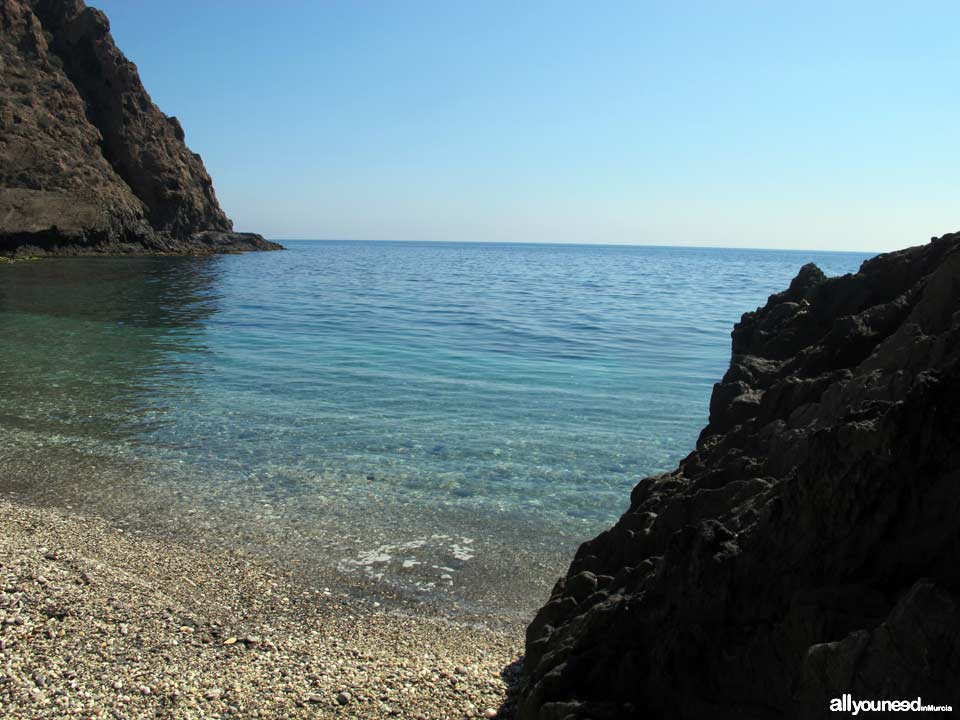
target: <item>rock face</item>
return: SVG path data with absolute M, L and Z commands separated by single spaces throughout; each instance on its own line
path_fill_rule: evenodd
M 140 81 L 136 68 L 115 46 L 105 14 L 77 0 L 0 0 L 0 253 L 177 252 L 279 248 L 258 235 L 233 233 L 232 224 L 219 206 L 210 179 L 199 156 L 186 148 L 182 126 L 155 106 Z
M 827 279 L 815 265 L 805 266 L 789 287 L 735 325 L 731 366 L 712 394 L 710 419 L 693 452 L 672 472 L 642 480 L 631 493 L 630 506 L 614 527 L 580 547 L 570 568 L 527 630 L 525 683 L 519 702 L 521 720 L 664 718 L 818 718 L 831 716 L 830 700 L 848 693 L 856 700 L 913 700 L 960 705 L 960 236 L 953 233 L 923 246 L 868 259 L 857 274 Z

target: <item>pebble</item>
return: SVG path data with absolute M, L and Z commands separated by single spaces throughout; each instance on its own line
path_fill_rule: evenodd
M 94 517 L 80 518 L 59 511 L 21 507 L 0 496 L 4 529 L 0 537 L 0 716 L 49 720 L 73 717 L 96 720 L 163 716 L 311 720 L 329 716 L 447 720 L 472 705 L 471 717 L 500 717 L 482 710 L 505 702 L 502 669 L 516 660 L 522 648 L 522 630 L 510 634 L 436 621 L 429 616 L 397 616 L 378 609 L 373 600 L 355 601 L 335 586 L 307 592 L 270 559 L 243 557 L 198 540 L 184 546 L 130 532 L 119 536 Z M 66 546 L 60 557 L 81 558 L 97 574 L 96 585 L 81 582 L 73 565 L 44 566 L 44 583 L 37 572 L 38 547 Z M 245 645 L 247 653 L 217 649 L 223 645 Z M 74 573 L 69 583 L 49 568 Z

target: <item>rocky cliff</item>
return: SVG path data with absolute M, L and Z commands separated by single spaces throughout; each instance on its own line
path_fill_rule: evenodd
M 206 252 L 278 248 L 257 235 L 233 232 L 232 224 L 220 207 L 201 158 L 187 148 L 179 121 L 160 112 L 142 85 L 136 67 L 115 46 L 105 14 L 77 0 L 0 0 L 0 253 L 163 252 Z
M 709 421 L 694 450 L 674 471 L 642 480 L 631 494 L 629 509 L 611 529 L 581 546 L 567 573 L 528 628 L 520 718 L 524 720 L 663 718 L 815 718 L 831 716 L 829 701 L 849 692 L 854 699 L 906 699 L 960 706 L 960 262 L 960 233 L 918 247 L 869 259 L 856 274 L 829 279 L 814 265 L 805 266 L 789 287 L 735 325 L 730 369 L 713 391 Z

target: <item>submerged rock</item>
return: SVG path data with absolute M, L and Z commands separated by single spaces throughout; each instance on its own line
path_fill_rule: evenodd
M 232 224 L 220 207 L 201 157 L 187 148 L 181 123 L 159 111 L 142 84 L 135 65 L 115 46 L 105 14 L 79 0 L 0 0 L 0 253 L 27 255 L 101 252 L 198 253 L 279 248 L 258 235 L 233 232 Z
M 733 354 L 729 370 L 713 390 L 709 421 L 692 453 L 673 472 L 643 479 L 632 492 L 629 508 L 615 526 L 580 547 L 567 573 L 528 628 L 519 719 L 736 718 L 828 718 L 830 700 L 849 692 L 853 699 L 923 699 L 923 703 L 960 705 L 960 267 L 960 234 L 951 234 L 920 247 L 874 257 L 852 275 L 828 279 L 813 265 L 805 266 L 786 292 L 771 296 L 764 307 L 744 315 L 733 331 Z

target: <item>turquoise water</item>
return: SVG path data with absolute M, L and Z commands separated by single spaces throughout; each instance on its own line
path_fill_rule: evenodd
M 677 248 L 290 241 L 286 252 L 194 259 L 63 259 L 0 267 L 1 485 L 7 489 L 102 512 L 122 526 L 212 537 L 257 552 L 275 553 L 292 563 L 365 584 L 366 591 L 452 605 L 480 613 L 521 613 L 539 600 L 578 543 L 603 529 L 625 509 L 631 487 L 645 474 L 670 468 L 691 449 L 706 418 L 711 387 L 727 367 L 732 324 L 788 284 L 803 263 L 814 260 L 828 275 L 856 271 L 863 254 Z

